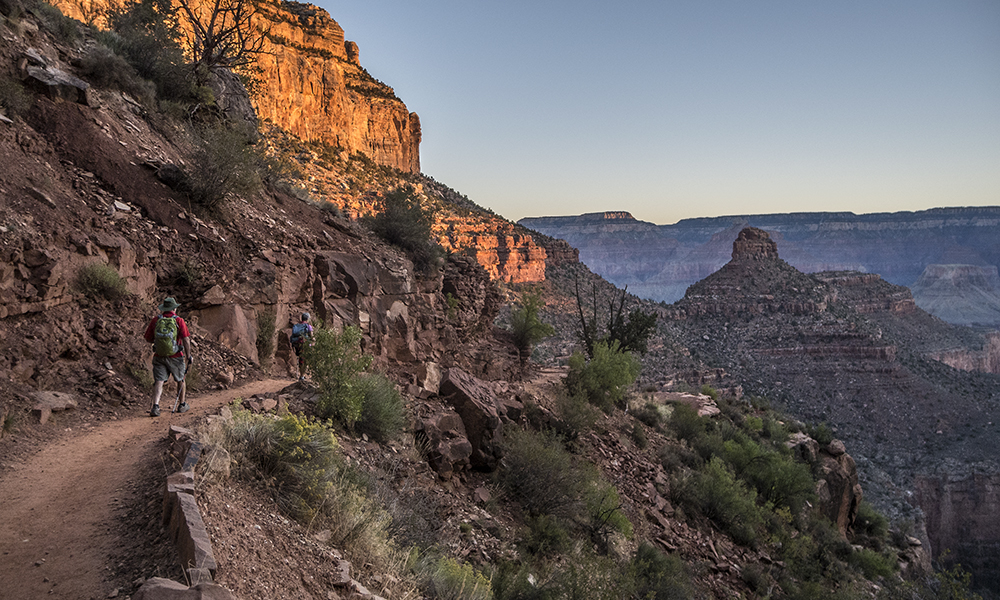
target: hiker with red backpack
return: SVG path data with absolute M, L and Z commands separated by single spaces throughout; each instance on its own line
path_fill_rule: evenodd
M 309 323 L 310 315 L 307 311 L 301 314 L 299 323 L 293 325 L 290 341 L 297 358 L 299 373 L 299 381 L 304 381 L 305 363 L 302 353 L 307 342 L 311 343 L 313 332 L 313 328 Z
M 158 417 L 160 413 L 159 403 L 165 383 L 171 375 L 178 384 L 177 403 L 174 408 L 175 412 L 185 412 L 190 408 L 185 399 L 186 392 L 185 377 L 187 368 L 193 361 L 190 345 L 190 336 L 186 323 L 175 312 L 179 305 L 173 297 L 167 297 L 158 308 L 161 314 L 150 321 L 144 334 L 145 340 L 153 345 L 154 354 L 152 364 L 154 384 L 153 404 L 150 413 L 150 417 Z

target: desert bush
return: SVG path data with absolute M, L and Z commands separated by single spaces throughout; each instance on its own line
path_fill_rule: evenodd
M 358 327 L 348 326 L 340 333 L 330 329 L 319 327 L 315 328 L 312 345 L 304 347 L 303 356 L 307 366 L 319 388 L 320 396 L 316 406 L 316 412 L 319 417 L 336 419 L 347 427 L 352 427 L 361 417 L 364 403 L 365 393 L 359 376 L 371 365 L 372 357 L 361 354 L 360 343 L 363 335 Z
M 360 390 L 362 407 L 360 416 L 356 426 L 357 430 L 368 435 L 378 442 L 386 442 L 396 437 L 402 429 L 406 422 L 406 417 L 404 403 L 394 384 L 386 376 L 376 373 L 361 376 L 358 385 Z
M 866 500 L 862 500 L 858 508 L 858 512 L 855 522 L 855 530 L 856 534 L 866 536 L 870 538 L 883 539 L 887 537 L 889 530 L 889 524 L 887 518 L 880 513 Z
M 563 517 L 582 513 L 581 499 L 588 483 L 588 474 L 579 469 L 558 438 L 550 434 L 512 428 L 506 432 L 503 444 L 504 456 L 501 468 L 497 472 L 498 483 L 518 502 L 529 516 L 548 515 Z
M 616 341 L 609 346 L 603 342 L 595 344 L 593 360 L 587 361 L 582 353 L 577 352 L 569 359 L 569 372 L 564 382 L 572 394 L 583 394 L 591 403 L 607 412 L 611 412 L 624 398 L 627 388 L 633 384 L 640 372 L 641 367 L 639 361 L 630 353 L 620 351 Z
M 578 394 L 573 394 L 563 391 L 556 396 L 555 403 L 555 411 L 560 420 L 562 427 L 559 432 L 569 441 L 575 440 L 581 434 L 591 429 L 598 419 L 600 411 L 590 404 L 585 396 Z
M 0 75 L 0 107 L 3 107 L 8 117 L 20 116 L 26 113 L 31 105 L 31 96 L 20 82 L 13 78 L 5 75 Z
M 528 531 L 524 541 L 524 547 L 530 554 L 545 557 L 560 555 L 569 551 L 572 545 L 572 539 L 561 521 L 551 516 L 543 514 L 535 517 L 529 517 L 526 521 Z
M 691 441 L 703 435 L 706 429 L 705 424 L 705 420 L 699 415 L 695 409 L 684 403 L 676 403 L 674 407 L 669 419 L 669 425 L 679 439 Z
M 74 19 L 64 15 L 57 7 L 42 0 L 28 1 L 29 11 L 39 18 L 44 28 L 51 33 L 58 39 L 66 43 L 74 43 L 79 37 L 78 22 Z
M 612 485 L 604 481 L 595 473 L 592 482 L 588 487 L 585 498 L 588 518 L 586 528 L 593 542 L 598 545 L 602 553 L 606 553 L 608 549 L 608 541 L 611 534 L 617 532 L 629 539 L 634 531 L 631 523 L 621 509 L 621 503 L 619 495 Z
M 81 74 L 94 84 L 100 87 L 116 89 L 127 93 L 142 101 L 148 101 L 155 96 L 154 86 L 149 82 L 141 78 L 134 68 L 122 57 L 106 46 L 96 45 L 90 49 L 82 59 Z
M 692 597 L 691 586 L 682 560 L 677 555 L 666 555 L 647 543 L 643 543 L 638 548 L 631 562 L 631 567 L 635 584 L 635 592 L 633 597 L 648 600 L 684 600 Z
M 868 548 L 863 548 L 855 551 L 849 556 L 848 562 L 860 570 L 867 579 L 874 579 L 878 577 L 887 577 L 895 571 L 896 561 L 894 557 L 880 553 Z
M 135 364 L 129 364 L 127 368 L 130 374 L 145 392 L 151 392 L 154 386 L 154 382 L 150 370 L 143 365 Z
M 195 201 L 209 209 L 218 209 L 229 194 L 242 195 L 252 194 L 260 189 L 261 181 L 258 169 L 259 165 L 259 156 L 251 141 L 249 133 L 229 126 L 219 125 L 203 129 L 200 133 L 200 141 L 196 153 L 191 181 L 192 187 L 191 196 Z
M 542 322 L 538 315 L 539 311 L 543 304 L 540 291 L 527 292 L 522 296 L 518 307 L 512 311 L 511 316 L 512 333 L 523 364 L 530 358 L 532 350 L 536 344 L 546 337 L 552 336 L 555 332 L 554 326 Z
M 94 262 L 82 267 L 77 275 L 77 286 L 80 291 L 91 297 L 102 297 L 110 301 L 115 301 L 124 297 L 128 294 L 124 280 L 114 268 L 106 264 Z
M 165 99 L 181 99 L 192 95 L 193 78 L 187 65 L 180 42 L 180 32 L 177 26 L 176 10 L 170 2 L 158 0 L 137 0 L 112 8 L 108 13 L 109 28 L 118 36 L 108 45 L 127 60 L 141 77 L 154 83 L 158 94 Z
M 492 600 L 493 596 L 490 580 L 468 563 L 460 563 L 450 558 L 425 556 L 414 559 L 414 569 L 417 573 L 423 589 L 428 597 L 443 600 Z
M 640 421 L 650 427 L 655 429 L 659 428 L 663 420 L 663 416 L 658 405 L 654 402 L 647 402 L 636 408 L 632 409 L 632 414 Z
M 734 470 L 737 476 L 754 487 L 762 498 L 777 507 L 787 506 L 797 513 L 806 501 L 813 499 L 815 483 L 808 465 L 794 461 L 791 457 L 765 448 L 744 435 L 738 435 L 723 443 L 722 452 L 718 453 Z
M 648 445 L 648 440 L 645 431 L 640 422 L 637 421 L 632 423 L 631 437 L 633 441 L 639 449 L 645 449 Z
M 263 309 L 257 316 L 256 347 L 260 364 L 264 365 L 269 363 L 275 348 L 276 314 L 273 308 Z
M 746 546 L 755 546 L 758 540 L 758 529 L 763 523 L 763 518 L 760 510 L 756 503 L 756 492 L 737 479 L 733 473 L 719 457 L 713 457 L 705 466 L 703 470 L 695 473 L 682 484 L 680 492 L 686 503 L 713 520 L 737 542 Z
M 415 267 L 421 271 L 428 272 L 436 268 L 444 254 L 443 250 L 433 239 L 431 227 L 432 223 L 431 215 L 421 205 L 415 189 L 409 185 L 405 185 L 388 192 L 383 199 L 383 210 L 379 214 L 362 219 L 366 226 L 376 235 L 386 242 L 403 250 L 413 262 Z
M 818 425 L 810 427 L 807 430 L 808 435 L 818 442 L 822 447 L 827 445 L 835 438 L 831 429 L 825 422 Z
M 232 419 L 223 429 L 219 443 L 229 451 L 233 458 L 233 476 L 253 481 L 260 480 L 266 482 L 280 508 L 299 521 L 328 529 L 332 535 L 330 543 L 342 549 L 350 560 L 356 564 L 370 563 L 383 569 L 392 569 L 401 562 L 388 534 L 390 516 L 368 497 L 357 476 L 346 466 L 335 437 L 327 425 L 314 419 L 292 415 L 277 418 L 267 415 L 257 415 L 236 407 Z

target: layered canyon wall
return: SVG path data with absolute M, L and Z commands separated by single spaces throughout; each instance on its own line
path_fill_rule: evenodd
M 518 223 L 552 237 L 561 238 L 580 250 L 580 260 L 610 281 L 642 297 L 669 302 L 682 298 L 687 287 L 721 268 L 728 261 L 731 245 L 742 228 L 751 226 L 766 230 L 782 249 L 783 259 L 802 272 L 811 273 L 823 271 L 857 271 L 880 274 L 884 280 L 897 285 L 913 285 L 929 264 L 974 265 L 988 269 L 1000 265 L 1000 207 L 942 208 L 923 211 L 856 215 L 852 213 L 802 213 L 687 219 L 671 225 L 659 225 L 634 219 L 629 213 L 620 211 L 573 216 L 524 218 Z

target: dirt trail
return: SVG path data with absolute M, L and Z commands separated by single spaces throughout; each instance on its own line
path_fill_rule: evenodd
M 0 483 L 0 598 L 11 600 L 44 598 L 71 599 L 105 599 L 115 590 L 109 578 L 117 569 L 112 555 L 128 541 L 122 539 L 122 528 L 116 526 L 122 507 L 130 502 L 143 501 L 138 481 L 148 479 L 151 466 L 158 468 L 168 427 L 173 424 L 187 427 L 236 397 L 276 391 L 290 384 L 289 380 L 263 380 L 235 389 L 190 397 L 191 410 L 182 414 L 170 414 L 173 398 L 164 393 L 164 411 L 159 418 L 138 415 L 90 428 L 45 448 L 8 472 Z M 159 522 L 149 522 L 149 528 L 159 529 Z

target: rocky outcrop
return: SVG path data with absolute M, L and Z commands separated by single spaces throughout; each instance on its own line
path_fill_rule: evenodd
M 987 373 L 1000 374 L 1000 332 L 985 333 L 985 343 L 982 350 L 973 350 L 966 348 L 934 351 L 927 354 L 932 358 L 957 369 L 965 371 L 975 371 Z
M 488 385 L 457 367 L 449 369 L 441 383 L 440 392 L 444 400 L 461 416 L 472 450 L 470 461 L 473 467 L 487 471 L 494 471 L 503 455 L 501 447 L 501 422 L 496 395 Z
M 397 168 L 408 173 L 420 173 L 419 147 L 421 134 L 419 116 L 410 112 L 390 87 L 371 76 L 360 64 L 358 44 L 346 41 L 343 29 L 324 9 L 306 3 L 270 1 L 254 4 L 258 12 L 257 30 L 266 32 L 263 50 L 256 60 L 261 84 L 254 101 L 258 117 L 285 129 L 306 141 L 318 141 L 350 153 L 362 152 L 378 164 Z M 82 19 L 81 6 L 117 4 L 116 0 L 95 0 L 80 2 L 61 0 L 54 2 L 65 14 Z M 57 89 L 70 89 L 63 85 Z
M 833 440 L 819 451 L 815 470 L 818 479 L 816 491 L 820 512 L 830 519 L 844 536 L 852 531 L 862 498 L 862 489 L 858 480 L 858 474 L 855 461 L 846 451 L 844 444 L 839 440 Z
M 920 475 L 915 479 L 915 490 L 926 520 L 926 527 L 934 560 L 940 559 L 947 550 L 946 565 L 958 563 L 974 574 L 976 586 L 1000 591 L 1000 520 L 996 519 L 1000 511 L 1000 476 L 994 467 L 986 470 L 971 469 L 961 465 L 950 465 L 950 471 Z
M 580 260 L 593 270 L 620 287 L 628 284 L 630 291 L 645 298 L 673 302 L 683 297 L 686 288 L 722 267 L 728 260 L 732 242 L 744 227 L 751 226 L 765 230 L 781 245 L 783 258 L 803 273 L 849 270 L 880 274 L 886 281 L 898 285 L 911 285 L 928 264 L 959 263 L 1000 266 L 1000 251 L 994 242 L 1000 235 L 1000 207 L 933 208 L 927 211 L 854 215 L 850 213 L 800 213 L 688 219 L 667 226 L 640 221 L 621 211 L 562 217 L 535 217 L 523 219 L 518 223 L 541 233 L 563 239 L 580 250 Z
M 945 265 L 933 264 L 926 267 L 921 275 L 911 287 L 916 303 L 925 311 L 950 323 L 1000 328 L 1000 279 L 996 265 L 985 266 L 971 265 Z
M 491 215 L 483 214 L 463 216 L 456 214 L 437 214 L 435 220 L 433 231 L 446 251 L 469 253 L 483 267 L 493 280 L 514 283 L 524 283 L 539 282 L 545 280 L 546 249 L 536 244 L 531 235 L 508 221 Z
M 811 315 L 825 311 L 831 295 L 825 285 L 799 272 L 778 257 L 776 245 L 767 232 L 754 228 L 744 228 L 732 245 L 732 260 L 715 273 L 689 288 L 683 300 L 677 304 L 676 314 L 680 319 L 711 315 L 740 317 L 777 313 L 799 315 Z

